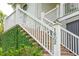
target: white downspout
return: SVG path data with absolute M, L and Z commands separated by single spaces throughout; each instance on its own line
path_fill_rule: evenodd
M 60 17 L 64 16 L 64 3 L 60 3 Z

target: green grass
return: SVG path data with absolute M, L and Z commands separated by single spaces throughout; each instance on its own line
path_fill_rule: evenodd
M 33 41 L 29 41 L 29 39 L 33 39 L 28 35 L 27 34 L 27 38 L 25 34 L 24 36 L 22 32 L 20 32 L 21 29 L 18 25 L 16 26 L 12 28 L 6 32 L 1 34 L 0 37 L 1 35 L 0 40 L 0 45 L 1 49 L 0 47 L 0 53 L 3 53 L 0 55 L 4 55 L 9 56 L 10 55 L 11 56 L 15 55 L 14 56 L 18 55 L 22 56 L 23 55 L 31 55 L 35 56 L 38 55 L 36 56 L 44 54 L 43 53 L 43 48 L 40 47 L 37 43 Z

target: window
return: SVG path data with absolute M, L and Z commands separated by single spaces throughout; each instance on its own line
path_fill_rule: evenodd
M 69 14 L 73 12 L 78 10 L 78 3 L 66 3 L 65 6 L 65 14 Z

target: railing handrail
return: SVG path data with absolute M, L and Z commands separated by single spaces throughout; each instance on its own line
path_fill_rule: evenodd
M 35 17 L 26 11 L 26 12 L 23 10 L 19 8 L 20 12 L 21 11 L 32 18 L 36 21 L 49 29 L 53 31 L 52 27 L 51 27 L 38 19 L 38 18 Z
M 55 23 L 50 21 L 50 20 L 45 17 L 44 18 L 45 20 L 54 25 Z
M 45 15 L 46 15 L 55 10 L 56 9 L 58 8 L 56 7 L 45 13 Z
M 78 36 L 75 34 L 67 30 L 62 27 L 60 28 L 70 34 L 79 39 L 79 36 Z

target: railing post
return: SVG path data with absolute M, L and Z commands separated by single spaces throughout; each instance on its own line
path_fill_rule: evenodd
M 61 51 L 60 53 L 60 51 L 61 47 L 60 49 L 61 37 L 61 31 L 60 27 L 61 29 L 60 24 L 55 24 L 56 32 L 55 30 L 56 36 L 54 48 L 54 55 L 56 56 L 60 56 Z
M 57 18 L 61 17 L 60 16 L 60 12 L 59 5 L 56 6 L 57 10 Z

